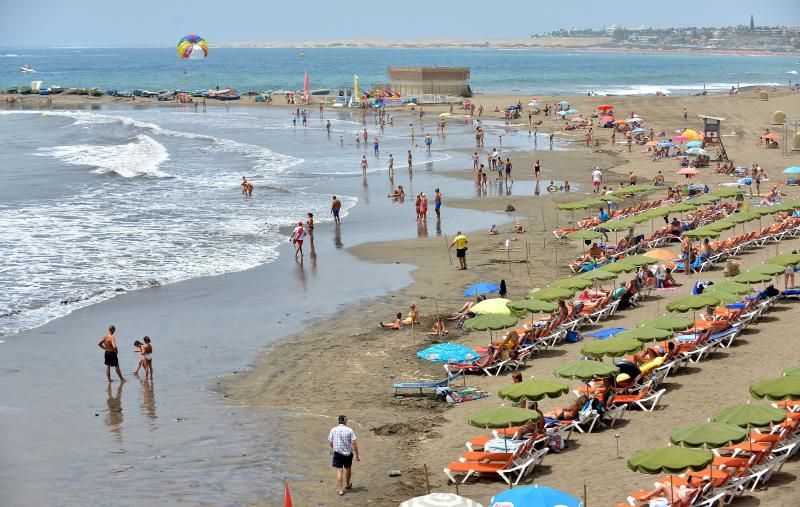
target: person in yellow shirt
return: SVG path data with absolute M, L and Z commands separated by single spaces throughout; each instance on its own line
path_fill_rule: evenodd
M 460 267 L 459 269 L 463 270 L 467 270 L 466 257 L 467 247 L 468 241 L 467 237 L 460 231 L 458 231 L 456 236 L 450 246 L 451 249 L 455 246 L 456 250 L 456 254 L 459 262 Z

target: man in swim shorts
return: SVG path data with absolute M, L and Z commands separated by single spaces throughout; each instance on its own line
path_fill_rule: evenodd
M 108 382 L 112 382 L 110 372 L 111 367 L 114 367 L 119 378 L 123 383 L 125 379 L 122 375 L 118 359 L 118 350 L 114 335 L 115 330 L 115 326 L 112 325 L 98 343 L 98 347 L 104 350 L 104 363 L 106 367 L 106 373 Z
M 439 188 L 435 188 L 435 212 L 438 220 L 439 218 L 440 220 L 440 210 L 442 203 L 442 195 Z
M 337 225 L 340 224 L 340 220 L 339 216 L 341 207 L 341 203 L 339 199 L 334 195 L 332 199 L 331 211 L 334 217 L 335 222 Z

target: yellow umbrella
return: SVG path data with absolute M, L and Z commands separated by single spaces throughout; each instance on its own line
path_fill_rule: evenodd
M 691 141 L 692 140 L 702 140 L 704 139 L 704 135 L 695 130 L 691 129 L 686 129 L 680 134 L 684 137 Z
M 491 299 L 487 299 L 478 303 L 471 308 L 469 311 L 477 315 L 494 314 L 511 315 L 511 311 L 507 305 L 511 301 L 504 298 L 493 298 Z
M 439 117 L 449 117 L 450 115 L 450 113 L 446 112 L 442 112 L 444 113 L 439 114 Z

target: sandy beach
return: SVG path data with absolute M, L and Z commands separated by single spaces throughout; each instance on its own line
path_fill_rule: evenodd
M 156 301 L 141 302 L 151 308 L 170 300 L 169 292 L 183 296 L 183 303 L 151 315 L 166 319 L 170 309 L 194 323 L 191 330 L 210 340 L 220 325 L 203 310 L 223 302 L 238 324 L 228 332 L 245 333 L 254 343 L 251 357 L 230 358 L 225 364 L 253 362 L 247 369 L 214 381 L 217 398 L 248 414 L 248 422 L 263 432 L 279 431 L 284 436 L 282 469 L 289 478 L 296 506 L 354 505 L 395 506 L 406 498 L 425 493 L 424 465 L 433 491 L 453 491 L 441 469 L 465 450 L 464 442 L 481 433 L 465 423 L 470 413 L 502 403 L 494 393 L 511 382 L 508 371 L 498 377 L 470 376 L 466 382 L 494 394 L 488 398 L 452 406 L 431 399 L 394 398 L 391 385 L 394 381 L 443 378 L 442 365 L 418 360 L 415 352 L 437 341 L 427 336 L 435 316 L 451 313 L 464 304 L 463 289 L 472 282 L 506 280 L 511 300 L 570 274 L 566 264 L 580 254 L 580 244 L 555 240 L 552 229 L 570 225 L 571 215 L 556 211 L 556 204 L 586 197 L 592 167 L 602 167 L 607 184 L 617 186 L 631 171 L 648 182 L 661 170 L 669 183 L 680 183 L 674 159 L 652 162 L 639 146 L 609 145 L 610 130 L 594 129 L 601 146 L 586 148 L 582 130 L 562 132 L 563 123 L 545 119 L 533 150 L 502 151 L 513 161 L 517 186 L 510 195 L 448 198 L 448 188 L 442 185 L 445 196 L 443 236 L 414 237 L 413 198 L 397 209 L 384 209 L 355 234 L 355 247 L 328 249 L 347 268 L 333 275 L 335 263 L 321 264 L 316 272 L 330 271 L 308 291 L 316 298 L 338 299 L 335 305 L 312 305 L 308 295 L 283 303 L 299 305 L 305 326 L 281 325 L 276 331 L 246 312 L 270 301 L 252 297 L 242 309 L 235 310 L 236 293 L 249 283 L 268 283 L 275 269 L 287 269 L 290 263 L 194 282 L 202 297 L 197 302 L 181 283 Z M 615 429 L 574 436 L 567 450 L 550 456 L 524 482 L 553 486 L 579 497 L 587 488 L 589 505 L 615 505 L 635 489 L 651 487 L 653 478 L 627 471 L 624 459 L 636 451 L 667 443 L 671 428 L 684 422 L 702 421 L 724 406 L 749 399 L 748 385 L 798 363 L 793 302 L 782 302 L 738 339 L 735 346 L 668 379 L 660 407 L 652 413 L 629 412 Z M 772 182 L 783 181 L 782 168 L 798 164 L 797 158 L 784 157 L 781 150 L 767 150 L 756 142 L 776 110 L 800 116 L 800 95 L 783 90 L 771 92 L 769 101 L 760 100 L 755 90 L 742 90 L 739 94 L 692 97 L 540 97 L 544 104 L 567 100 L 583 113 L 602 103 L 614 104 L 619 115 L 636 111 L 653 128 L 671 133 L 684 127 L 699 128 L 698 113 L 725 118 L 722 131 L 726 150 L 736 165 L 761 164 Z M 363 460 L 354 467 L 354 486 L 343 499 L 337 496 L 325 437 L 339 414 L 346 414 L 359 437 Z M 683 290 L 652 296 L 638 308 L 619 313 L 599 326 L 584 328 L 584 332 L 611 326 L 627 327 L 664 312 L 668 302 L 686 294 L 695 279 L 720 280 L 723 271 L 719 265 L 703 275 L 677 276 Z M 734 505 L 795 505 L 799 461 L 793 458 L 770 482 L 768 488 L 739 498 Z M 563 344 L 534 358 L 521 371 L 524 377 L 551 378 L 555 367 L 580 357 L 580 344 Z M 105 308 L 115 307 L 132 326 L 136 316 L 120 308 L 134 293 L 65 318 L 73 335 L 89 331 Z M 458 222 L 470 239 L 469 271 L 459 271 L 446 249 Z M 422 324 L 399 332 L 381 329 L 378 324 L 415 302 L 421 310 Z M 544 182 L 569 180 L 579 192 L 532 195 L 534 161 L 542 161 Z M 459 493 L 484 503 L 506 487 L 500 481 L 482 480 L 459 487 Z M 800 248 L 800 238 L 743 253 L 742 266 L 754 265 L 776 254 Z M 480 95 L 473 100 L 486 108 L 485 118 L 502 119 L 494 107 L 530 101 L 530 96 Z M 474 177 L 471 166 L 426 176 L 425 186 L 455 181 L 467 188 Z M 115 103 L 116 99 L 55 96 L 55 108 Z M 487 342 L 485 333 L 465 333 L 451 327 L 447 340 L 476 348 Z M 365 298 L 348 291 L 347 277 L 369 277 L 376 282 Z M 700 180 L 712 187 L 734 180 L 705 169 Z M 248 503 L 271 506 L 283 502 L 269 492 Z M 26 97 L 21 107 L 47 109 L 42 97 Z M 551 133 L 569 149 L 549 151 L 545 134 Z M 448 106 L 425 106 L 428 124 Z M 277 104 L 266 106 L 241 100 L 229 107 L 294 107 Z M 335 241 L 332 227 L 326 225 L 318 234 L 331 244 Z M 64 329 L 61 320 L 34 333 L 46 334 Z M 381 241 L 397 229 L 410 240 Z M 261 352 L 265 334 L 282 336 Z M 501 235 L 489 236 L 486 228 L 496 219 Z M 526 233 L 511 234 L 511 222 L 523 223 Z M 529 131 L 525 117 L 508 129 Z M 500 143 L 487 137 L 482 153 Z M 507 237 L 513 240 L 508 255 L 502 245 Z M 369 176 L 382 185 L 385 173 Z M 389 477 L 388 470 L 401 470 L 400 477 Z M 568 397 L 543 404 L 548 409 Z M 137 97 L 137 104 L 157 104 Z M 798 196 L 794 188 L 785 187 L 790 196 Z
M 348 415 L 361 440 L 363 459 L 355 468 L 354 489 L 344 500 L 347 505 L 392 505 L 425 491 L 423 465 L 427 465 L 432 490 L 454 491 L 440 470 L 464 451 L 463 443 L 480 432 L 465 424 L 468 414 L 501 403 L 496 396 L 451 407 L 428 399 L 395 399 L 390 388 L 392 381 L 442 377 L 441 365 L 416 360 L 415 352 L 435 341 L 426 336 L 435 315 L 452 312 L 463 304 L 462 288 L 475 281 L 507 281 L 511 299 L 568 274 L 566 262 L 577 257 L 579 245 L 556 242 L 550 232 L 557 224 L 564 227 L 570 217 L 555 213 L 553 203 L 579 197 L 557 194 L 535 198 L 521 195 L 447 201 L 446 206 L 501 211 L 510 203 L 528 232 L 516 236 L 509 259 L 500 245 L 511 226 L 502 225 L 500 237 L 488 237 L 483 226 L 467 232 L 470 239 L 470 271 L 458 273 L 447 256 L 443 239 L 437 238 L 366 244 L 350 250 L 360 258 L 375 262 L 393 261 L 415 265 L 413 284 L 401 290 L 346 310 L 274 346 L 245 374 L 224 381 L 225 393 L 237 403 L 265 410 L 289 410 L 297 414 L 291 429 L 293 469 L 305 478 L 293 483 L 293 493 L 306 505 L 337 505 L 324 435 L 340 412 Z M 793 350 L 791 329 L 796 325 L 791 303 L 782 303 L 767 317 L 747 332 L 731 350 L 669 379 L 661 408 L 652 413 L 629 413 L 616 430 L 578 436 L 563 453 L 550 456 L 526 481 L 556 487 L 578 496 L 586 484 L 591 505 L 613 505 L 635 489 L 649 487 L 653 479 L 626 471 L 624 459 L 635 451 L 667 442 L 670 429 L 681 422 L 706 420 L 718 408 L 748 399 L 747 385 L 794 364 L 800 359 Z M 698 126 L 697 113 L 724 117 L 723 131 L 725 146 L 737 165 L 761 164 L 773 181 L 781 181 L 780 170 L 793 162 L 757 144 L 759 134 L 770 125 L 774 110 L 797 111 L 797 95 L 781 91 L 762 102 L 752 90 L 733 96 L 673 97 L 542 97 L 544 104 L 567 99 L 579 110 L 589 110 L 600 101 L 613 103 L 619 111 L 635 111 L 656 129 L 668 131 Z M 581 145 L 583 131 L 557 132 L 558 137 L 574 141 L 574 151 L 512 153 L 515 179 L 532 179 L 532 162 L 539 158 L 550 173 L 588 187 L 590 166 L 599 164 L 609 177 L 622 181 L 630 170 L 648 181 L 661 169 L 669 181 L 677 182 L 675 161 L 651 162 L 637 147 L 629 154 L 625 146 L 609 147 L 600 128 L 601 147 L 588 149 Z M 800 466 L 790 461 L 766 490 L 737 500 L 737 505 L 793 505 L 793 481 Z M 579 346 L 566 344 L 533 359 L 522 372 L 524 377 L 551 378 L 555 366 L 580 357 Z M 665 311 L 666 303 L 687 291 L 658 296 L 637 309 L 619 313 L 608 325 L 625 327 Z M 383 331 L 376 324 L 403 310 L 414 301 L 422 311 L 421 330 Z M 458 488 L 460 493 L 483 502 L 504 488 L 499 481 L 484 480 Z M 493 393 L 510 382 L 510 373 L 495 377 L 469 377 L 468 383 Z M 527 101 L 523 96 L 480 96 L 475 100 L 490 110 L 495 106 Z M 448 341 L 479 347 L 487 338 L 481 333 L 464 334 L 452 329 Z M 775 246 L 743 255 L 742 265 L 754 264 L 775 254 Z M 702 180 L 712 187 L 733 179 L 704 173 Z M 800 246 L 799 240 L 780 243 L 779 251 L 790 251 Z M 702 278 L 714 280 L 723 276 L 719 266 Z M 447 175 L 472 178 L 471 169 Z M 615 453 L 615 432 L 620 434 L 620 457 Z M 552 131 L 554 123 L 546 121 L 539 133 Z M 390 469 L 402 470 L 401 478 L 388 477 Z M 681 113 L 686 106 L 690 120 L 685 126 Z M 680 277 L 678 281 L 690 285 L 695 278 Z M 526 244 L 530 245 L 531 257 L 525 258 Z M 430 107 L 432 113 L 445 109 Z

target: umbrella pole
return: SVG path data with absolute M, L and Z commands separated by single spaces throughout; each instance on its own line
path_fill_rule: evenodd
M 588 506 L 587 499 L 587 487 L 585 482 L 583 485 L 583 507 L 587 507 Z
M 429 477 L 427 464 L 423 464 L 424 470 L 424 474 L 426 486 L 427 494 L 430 495 L 431 490 L 429 481 Z
M 445 243 L 447 250 L 449 261 L 449 262 L 451 266 L 453 265 L 452 260 L 451 254 L 450 252 L 450 248 L 447 236 L 448 235 L 444 234 Z

